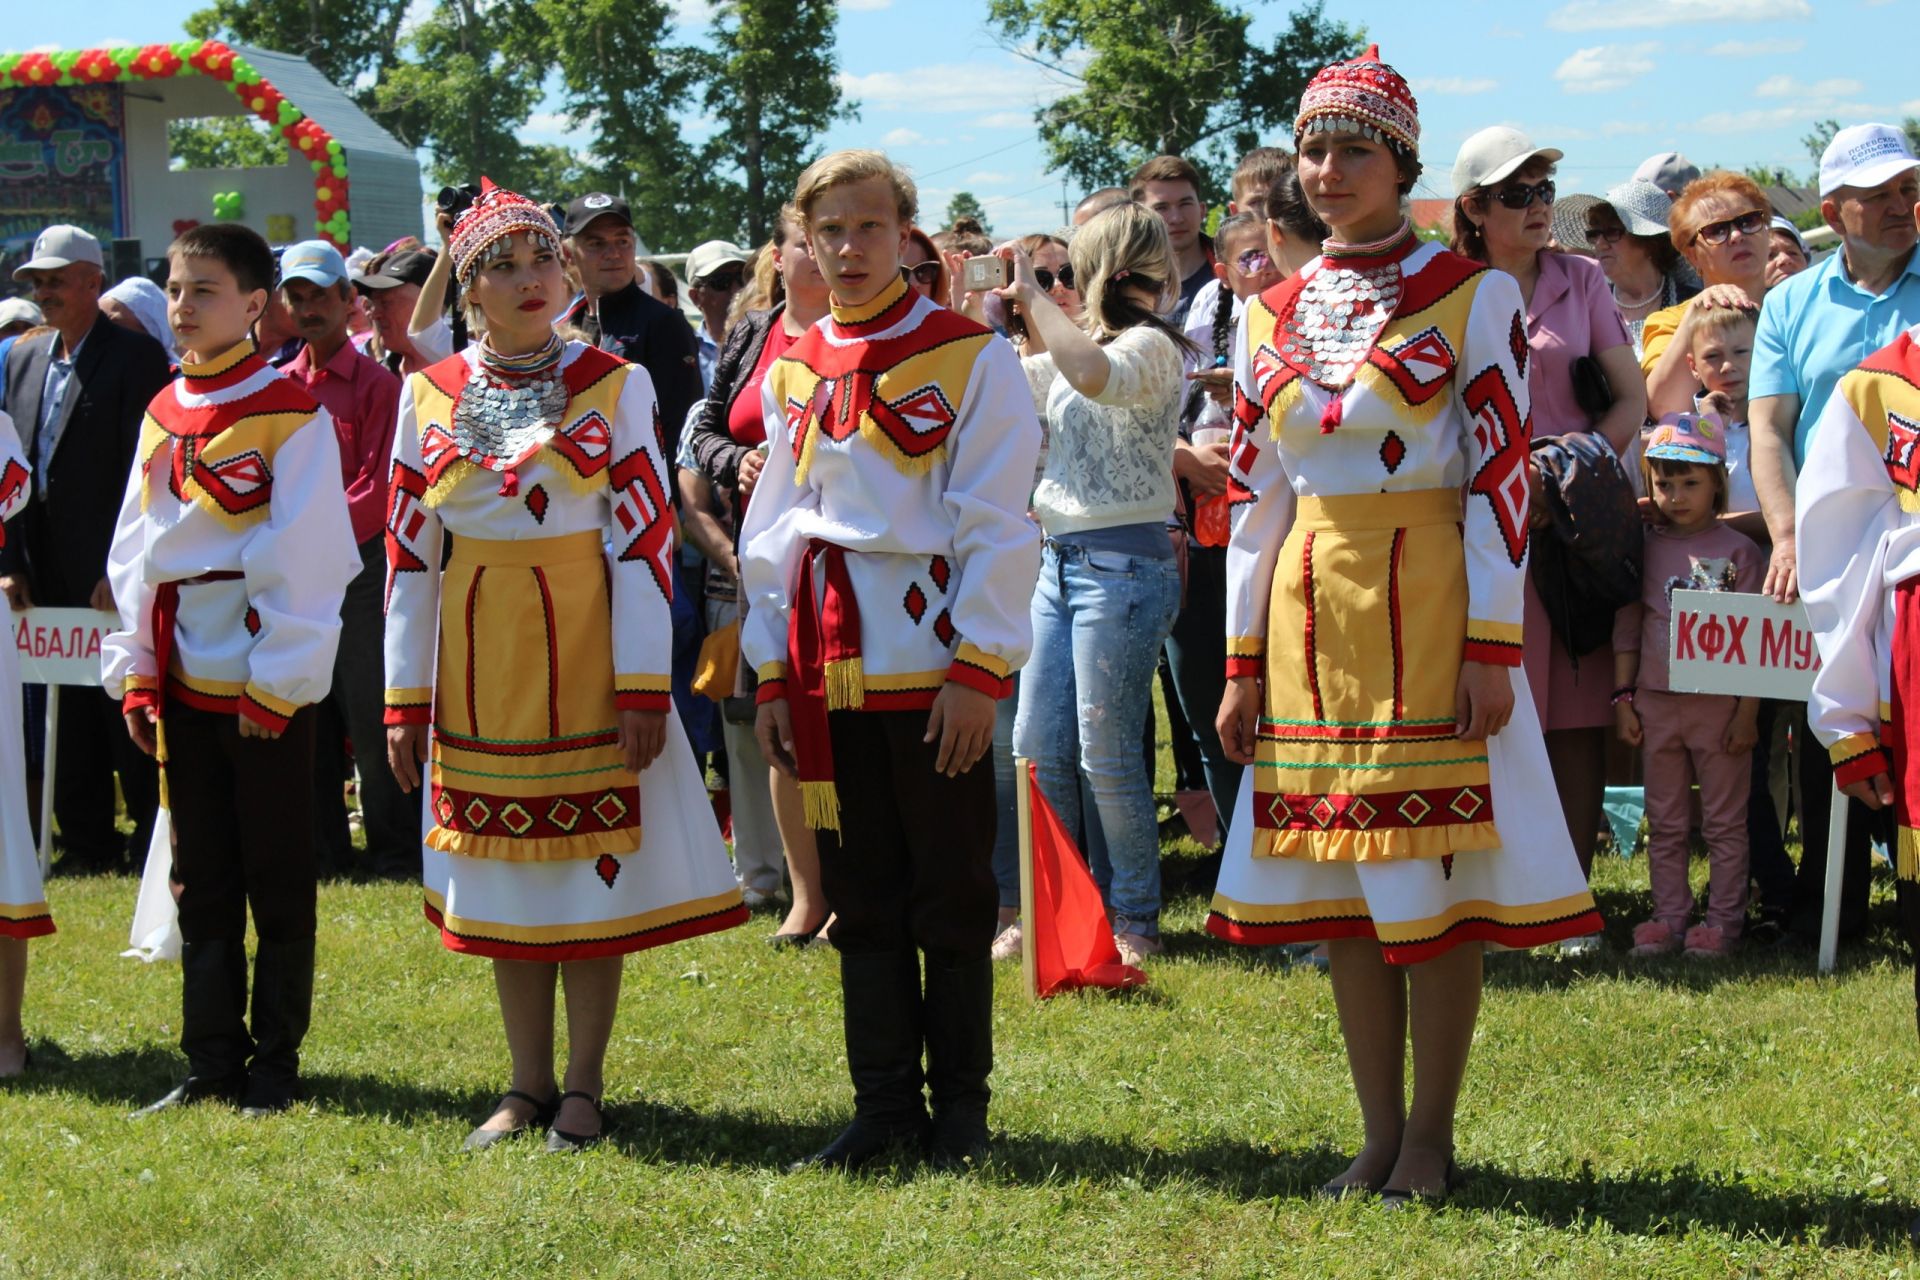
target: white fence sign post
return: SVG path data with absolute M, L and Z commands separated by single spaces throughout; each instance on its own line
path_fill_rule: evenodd
M 89 609 L 44 607 L 10 615 L 22 682 L 49 685 L 45 722 L 45 741 L 40 818 L 39 857 L 43 876 L 50 869 L 51 839 L 59 701 L 51 686 L 101 686 L 100 651 L 105 634 L 119 626 L 118 615 Z
M 1672 592 L 1669 679 L 1672 690 L 1807 702 L 1820 659 L 1802 604 L 1782 605 L 1763 595 L 1687 590 Z M 1831 798 L 1824 899 L 1818 963 L 1820 973 L 1833 973 L 1837 963 L 1837 934 L 1849 800 L 1835 787 Z M 1803 749 L 1822 751 L 1818 742 L 1807 742 Z M 1809 835 L 1802 822 L 1803 843 Z

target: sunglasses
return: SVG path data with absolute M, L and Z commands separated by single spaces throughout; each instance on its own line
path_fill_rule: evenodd
M 1771 225 L 1769 214 L 1754 210 L 1733 218 L 1718 221 L 1704 225 L 1695 232 L 1694 239 L 1711 245 L 1718 245 L 1727 242 L 1735 231 L 1746 237 L 1756 236 Z
M 1256 274 L 1267 269 L 1271 264 L 1271 258 L 1265 250 L 1251 249 L 1239 255 L 1235 260 L 1235 266 L 1240 273 L 1246 275 Z
M 1061 266 L 1057 273 L 1044 268 L 1034 268 L 1034 274 L 1041 291 L 1046 292 L 1052 289 L 1056 280 L 1064 288 L 1073 289 L 1075 285 L 1073 269 L 1070 264 Z
M 930 289 L 939 287 L 943 265 L 936 260 L 921 263 L 910 267 L 902 267 L 902 272 L 913 281 Z
M 1525 210 L 1537 199 L 1542 205 L 1551 205 L 1555 200 L 1557 188 L 1553 180 L 1547 179 L 1531 185 L 1522 183 L 1502 186 L 1493 192 L 1493 198 L 1502 206 L 1511 210 Z
M 743 272 L 735 270 L 715 273 L 694 282 L 701 287 L 710 291 L 729 292 L 740 289 L 745 284 L 745 277 Z
M 1614 244 L 1624 239 L 1628 234 L 1627 229 L 1619 224 L 1607 227 L 1594 227 L 1590 226 L 1586 228 L 1586 237 L 1591 244 Z

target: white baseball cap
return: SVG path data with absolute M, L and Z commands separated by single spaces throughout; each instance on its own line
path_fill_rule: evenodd
M 22 298 L 0 299 L 0 330 L 19 323 L 25 323 L 31 326 L 38 326 L 44 323 L 44 317 L 39 307 L 30 300 Z
M 1701 176 L 1701 170 L 1682 154 L 1670 151 L 1654 155 L 1643 161 L 1633 174 L 1633 180 L 1649 183 L 1664 192 L 1677 193 L 1683 191 L 1686 186 Z
M 734 244 L 719 240 L 711 240 L 696 246 L 688 255 L 685 265 L 686 278 L 691 283 L 697 283 L 727 263 L 746 263 L 749 255 L 745 250 Z
M 1819 194 L 1824 198 L 1840 187 L 1875 188 L 1907 171 L 1920 166 L 1920 161 L 1909 147 L 1901 130 L 1883 123 L 1867 123 L 1842 129 L 1835 135 L 1822 154 L 1818 182 Z
M 23 280 L 28 272 L 57 270 L 78 262 L 89 263 L 104 270 L 104 261 L 99 241 L 87 231 L 73 225 L 59 224 L 45 228 L 35 239 L 32 258 L 15 269 L 12 277 L 17 281 Z
M 1489 186 L 1504 180 L 1537 157 L 1553 164 L 1563 158 L 1564 153 L 1558 149 L 1535 147 L 1528 135 L 1509 126 L 1491 126 L 1473 135 L 1462 144 L 1451 173 L 1456 197 L 1476 188 Z

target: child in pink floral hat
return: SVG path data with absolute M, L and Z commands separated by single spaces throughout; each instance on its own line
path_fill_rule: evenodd
M 1750 753 L 1756 744 L 1758 703 L 1752 698 L 1671 691 L 1668 680 L 1671 593 L 1678 589 L 1756 593 L 1762 582 L 1766 558 L 1752 541 L 1718 519 L 1728 507 L 1725 425 L 1715 414 L 1665 416 L 1648 438 L 1641 470 L 1657 519 L 1645 527 L 1642 600 L 1619 611 L 1614 637 L 1617 686 L 1613 702 L 1620 737 L 1643 751 L 1654 916 L 1634 928 L 1632 955 L 1646 957 L 1683 950 L 1691 958 L 1713 959 L 1726 955 L 1737 942 L 1744 918 L 1749 866 L 1746 814 L 1750 787 Z M 1692 786 L 1700 787 L 1702 830 L 1710 852 L 1710 897 L 1705 922 L 1687 928 L 1693 899 L 1687 878 Z

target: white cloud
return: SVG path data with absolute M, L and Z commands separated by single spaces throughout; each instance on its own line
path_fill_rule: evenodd
M 1920 116 L 1920 99 L 1914 99 L 1901 104 L 1898 111 L 1901 116 L 1913 115 Z
M 889 131 L 880 137 L 880 146 L 887 148 L 907 147 L 927 143 L 925 136 L 910 128 L 900 127 Z
M 1803 104 L 1711 113 L 1692 122 L 1692 127 L 1699 132 L 1711 134 L 1732 134 L 1756 132 L 1772 129 L 1804 126 L 1808 119 L 1808 106 Z M 1874 107 L 1859 103 L 1833 102 L 1820 104 L 1819 110 L 1830 111 L 1841 116 L 1864 116 L 1872 114 Z
M 1834 98 L 1860 94 L 1865 87 L 1860 81 L 1848 78 L 1832 78 L 1809 84 L 1802 83 L 1792 76 L 1783 74 L 1769 77 L 1755 86 L 1754 95 L 1761 98 L 1792 98 L 1807 102 L 1825 101 Z
M 1709 56 L 1736 58 L 1789 55 L 1801 52 L 1805 46 L 1805 40 L 1797 38 L 1772 38 L 1752 41 L 1730 40 L 1710 46 L 1706 51 Z
M 1440 76 L 1415 78 L 1413 85 L 1417 93 L 1446 96 L 1457 95 L 1475 95 L 1490 92 L 1500 87 L 1498 81 L 1485 77 Z
M 970 123 L 975 127 L 997 129 L 1025 129 L 1033 126 L 1034 120 L 1031 112 L 1015 112 L 1010 111 L 992 113 L 975 119 Z
M 892 0 L 840 0 L 839 9 L 846 12 L 881 11 L 891 7 Z
M 1548 16 L 1548 27 L 1565 31 L 1617 30 L 1631 28 L 1660 28 L 1695 23 L 1746 23 L 1808 19 L 1814 15 L 1808 0 L 1573 0 Z
M 967 188 L 1004 186 L 1016 180 L 1010 176 L 1003 173 L 983 170 L 969 174 L 965 180 Z
M 842 72 L 838 77 L 841 90 L 866 108 L 905 109 L 926 113 L 986 112 L 1016 104 L 1049 102 L 1067 90 L 1067 86 L 1051 79 L 1039 68 L 1005 63 L 934 64 L 900 71 L 885 70 L 861 74 Z
M 1577 50 L 1556 69 L 1554 76 L 1568 93 L 1608 92 L 1624 88 L 1654 70 L 1652 55 L 1660 46 L 1650 41 L 1627 45 L 1604 45 Z

